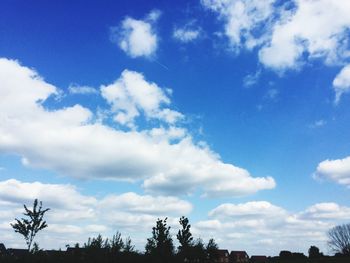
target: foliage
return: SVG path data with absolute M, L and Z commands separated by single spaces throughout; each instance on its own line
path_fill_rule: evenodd
M 129 252 L 134 252 L 134 250 L 135 246 L 133 245 L 132 244 L 131 238 L 129 237 L 128 236 L 125 240 L 124 246 L 123 249 L 124 247 L 124 252 L 131 253 Z
M 218 249 L 219 249 L 217 244 L 213 238 L 211 238 L 208 243 L 206 247 L 206 252 L 207 250 L 208 257 L 211 262 L 216 260 L 217 259 L 219 255 L 218 253 Z
M 336 226 L 328 231 L 328 236 L 329 240 L 328 243 L 331 249 L 335 252 L 341 253 L 345 255 L 350 255 L 350 224 L 342 224 L 344 225 L 340 225 Z
M 38 203 L 38 199 L 35 199 L 33 204 L 33 208 L 32 210 L 28 209 L 26 205 L 24 205 L 25 213 L 22 214 L 28 218 L 23 218 L 20 220 L 16 218 L 16 223 L 12 224 L 11 225 L 15 232 L 19 233 L 24 236 L 28 249 L 30 252 L 32 243 L 37 233 L 48 226 L 46 222 L 46 221 L 43 220 L 44 214 L 49 210 L 51 210 L 49 208 L 45 209 L 42 209 L 42 202 Z M 39 203 L 39 208 L 38 206 Z
M 94 249 L 109 248 L 108 239 L 104 240 L 103 239 L 101 235 L 100 234 L 95 238 L 88 238 L 88 242 L 86 243 L 84 243 L 84 248 Z
M 168 262 L 173 255 L 174 251 L 174 247 L 171 235 L 170 234 L 170 226 L 167 226 L 167 218 L 163 219 L 165 220 L 158 219 L 156 223 L 156 226 L 152 228 L 152 237 L 147 239 L 147 243 L 145 249 L 147 254 L 163 260 L 163 262 Z
M 180 244 L 180 245 L 178 248 L 180 252 L 183 251 L 184 251 L 189 248 L 192 244 L 193 238 L 191 233 L 190 230 L 191 224 L 190 226 L 189 221 L 187 217 L 182 216 L 179 221 L 180 225 L 181 225 L 182 229 L 179 230 L 177 234 L 177 238 Z
M 309 258 L 319 258 L 322 254 L 320 252 L 318 247 L 314 246 L 310 246 L 309 250 L 308 251 Z
M 119 253 L 124 247 L 124 243 L 121 237 L 121 233 L 117 231 L 115 235 L 113 235 L 112 239 L 110 241 L 110 246 L 112 253 Z
M 192 262 L 204 262 L 207 258 L 207 254 L 204 243 L 203 243 L 202 239 L 198 238 L 194 243 L 190 250 L 190 255 L 189 260 Z

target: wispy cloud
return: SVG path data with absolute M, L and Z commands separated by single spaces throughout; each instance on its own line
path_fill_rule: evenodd
M 261 75 L 261 70 L 257 70 L 255 73 L 249 74 L 244 77 L 243 82 L 243 86 L 247 88 L 248 88 L 257 84 Z
M 84 94 L 82 95 L 91 94 L 97 94 L 99 93 L 98 90 L 92 87 L 88 86 L 83 86 L 76 84 L 73 83 L 69 85 L 68 89 L 69 93 L 74 94 Z

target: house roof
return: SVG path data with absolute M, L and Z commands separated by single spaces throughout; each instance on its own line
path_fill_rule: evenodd
M 251 259 L 266 259 L 267 257 L 263 255 L 255 255 L 251 256 Z
M 231 251 L 231 255 L 238 255 L 243 256 L 248 255 L 246 251 Z
M 225 257 L 229 255 L 229 251 L 226 249 L 219 249 L 217 250 L 218 252 L 219 257 Z

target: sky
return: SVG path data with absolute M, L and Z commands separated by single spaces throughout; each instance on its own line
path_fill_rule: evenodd
M 3 0 L 0 4 L 0 240 L 8 247 L 25 247 L 24 239 L 11 228 L 10 223 L 23 212 L 23 204 L 30 206 L 36 197 L 43 202 L 43 206 L 51 208 L 46 215 L 48 227 L 36 236 L 40 247 L 54 249 L 64 248 L 66 244 L 82 243 L 99 234 L 109 238 L 118 230 L 124 238 L 129 236 L 138 250 L 142 251 L 157 219 L 167 217 L 175 240 L 181 215 L 189 218 L 193 235 L 206 241 L 213 237 L 222 249 L 245 250 L 250 254 L 276 255 L 282 250 L 306 252 L 311 245 L 317 245 L 325 254 L 332 253 L 327 245 L 327 232 L 330 228 L 350 221 L 350 46 L 350 1 L 324 0 L 260 0 L 126 1 L 85 1 Z

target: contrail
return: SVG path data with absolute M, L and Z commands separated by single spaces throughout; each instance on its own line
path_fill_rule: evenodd
M 167 70 L 170 70 L 168 67 L 156 60 L 154 60 L 155 62 Z

